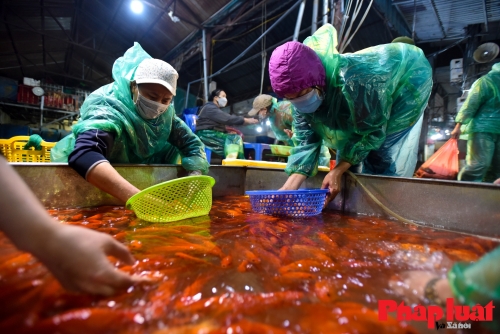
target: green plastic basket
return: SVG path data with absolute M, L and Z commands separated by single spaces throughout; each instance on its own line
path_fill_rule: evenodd
M 161 183 L 145 189 L 131 197 L 126 204 L 127 208 L 133 210 L 138 218 L 151 222 L 170 222 L 209 214 L 212 204 L 212 187 L 216 181 L 210 176 L 188 176 Z

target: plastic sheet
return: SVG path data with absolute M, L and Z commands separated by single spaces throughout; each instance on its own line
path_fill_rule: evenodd
M 467 143 L 467 150 L 466 165 L 460 172 L 458 176 L 458 180 L 476 182 L 493 182 L 500 177 L 500 134 L 476 132 L 469 134 L 469 139 Z
M 237 134 L 232 134 L 214 130 L 201 130 L 196 133 L 203 143 L 214 152 L 219 155 L 223 157 L 227 157 L 229 156 L 236 157 L 239 159 L 245 159 L 244 155 L 243 142 L 242 138 Z
M 273 98 L 269 118 L 272 130 L 277 140 L 282 141 L 289 146 L 293 146 L 293 141 L 287 134 L 284 130 L 287 129 L 291 130 L 293 121 L 292 112 L 293 105 L 288 101 L 284 101 L 278 102 L 276 98 Z
M 449 282 L 456 298 L 463 304 L 473 307 L 477 304 L 484 306 L 492 300 L 497 306 L 500 299 L 500 246 L 493 251 L 483 256 L 480 260 L 473 264 L 459 263 L 455 264 L 448 274 Z M 486 322 L 483 324 L 496 332 L 500 329 L 498 318 L 500 312 L 496 308 L 494 317 L 495 321 L 491 322 Z
M 73 128 L 73 134 L 60 141 L 52 151 L 52 161 L 67 162 L 67 157 L 74 147 L 74 140 L 79 134 L 88 130 L 98 129 L 115 134 L 115 143 L 112 150 L 107 158 L 112 163 L 139 163 L 143 164 L 164 163 L 177 163 L 180 154 L 182 165 L 186 170 L 199 170 L 207 174 L 209 165 L 206 159 L 202 142 L 192 132 L 183 121 L 176 116 L 173 104 L 159 117 L 153 120 L 143 120 L 136 111 L 130 92 L 130 82 L 133 78 L 135 70 L 142 60 L 151 58 L 141 47 L 137 42 L 124 55 L 116 60 L 113 67 L 113 77 L 115 81 L 98 89 L 88 96 L 81 108 L 81 117 L 79 121 Z
M 493 65 L 492 71 L 475 81 L 471 88 L 467 98 L 459 112 L 456 118 L 456 123 L 462 123 L 462 132 L 468 134 L 478 132 L 484 132 L 500 134 L 500 63 Z
M 284 101 L 278 102 L 276 98 L 273 98 L 273 103 L 271 109 L 269 118 L 271 124 L 271 128 L 275 135 L 277 139 L 284 142 L 289 146 L 295 146 L 294 142 L 287 134 L 284 130 L 287 129 L 294 131 L 293 128 L 293 120 L 292 111 L 294 108 L 290 101 Z M 331 156 L 327 147 L 323 145 L 321 148 L 319 158 L 320 159 L 319 164 L 321 166 L 329 166 L 329 162 L 331 158 Z
M 335 29 L 330 25 L 324 25 L 312 36 L 305 39 L 304 44 L 312 48 L 320 58 L 326 70 L 325 100 L 315 113 L 303 114 L 294 111 L 295 140 L 299 147 L 294 148 L 286 170 L 288 174 L 299 173 L 309 176 L 316 174 L 321 140 L 329 147 L 338 151 L 340 160 L 356 165 L 364 160 L 370 152 L 378 150 L 384 143 L 389 135 L 399 133 L 413 127 L 420 119 L 429 97 L 432 85 L 432 73 L 431 68 L 422 51 L 417 47 L 402 43 L 396 43 L 376 46 L 350 54 L 339 54 L 335 49 L 337 42 Z M 413 151 L 418 142 L 409 144 L 399 142 L 401 149 Z M 393 173 L 384 171 L 385 175 L 402 176 L 397 172 Z M 406 173 L 409 168 L 404 168 L 401 173 Z

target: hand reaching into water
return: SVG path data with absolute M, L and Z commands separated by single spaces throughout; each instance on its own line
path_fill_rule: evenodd
M 133 263 L 134 259 L 125 246 L 114 240 L 111 236 L 85 228 L 60 224 L 47 214 L 44 208 L 28 187 L 6 161 L 0 156 L 0 212 L 0 228 L 12 241 L 19 249 L 30 252 L 47 266 L 64 287 L 70 290 L 97 294 L 110 295 L 122 288 L 126 288 L 138 280 L 125 273 L 118 270 L 111 264 L 106 256 L 110 255 L 126 263 Z
M 107 254 L 127 264 L 134 264 L 134 259 L 126 247 L 115 240 L 109 235 L 81 227 L 63 225 L 59 225 L 52 231 L 52 235 L 45 235 L 43 244 L 34 243 L 35 247 L 30 250 L 52 273 L 59 281 L 64 288 L 72 291 L 106 295 L 112 295 L 120 289 L 126 288 L 139 280 L 115 268 L 108 259 Z
M 436 297 L 441 303 L 445 303 L 447 298 L 453 298 L 453 293 L 446 277 L 441 277 L 434 273 L 426 271 L 408 271 L 392 279 L 389 283 L 389 285 L 394 292 L 406 298 L 407 302 L 413 304 L 425 302 L 436 305 Z M 425 293 L 426 287 L 431 290 L 431 294 L 434 300 L 429 300 L 429 293 Z M 434 279 L 437 279 L 429 286 L 426 285 Z

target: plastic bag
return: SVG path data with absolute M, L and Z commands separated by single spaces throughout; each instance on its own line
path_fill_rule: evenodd
M 456 180 L 459 168 L 458 163 L 458 153 L 459 153 L 457 141 L 456 139 L 450 139 L 421 166 L 416 173 L 415 176 L 421 178 L 430 178 L 445 179 Z

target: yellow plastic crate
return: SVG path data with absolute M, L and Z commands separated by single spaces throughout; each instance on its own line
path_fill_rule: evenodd
M 287 164 L 278 162 L 260 161 L 240 159 L 222 159 L 222 165 L 229 166 L 237 166 L 252 167 L 256 167 L 276 169 L 280 169 L 284 170 Z M 323 166 L 319 166 L 318 169 L 320 171 L 329 172 L 329 168 Z
M 36 150 L 33 148 L 28 149 L 30 150 L 25 150 L 24 147 L 29 140 L 29 136 L 16 136 L 9 139 L 0 139 L 0 149 L 3 155 L 4 155 L 8 162 L 26 162 L 43 163 L 50 162 L 50 150 L 54 147 L 56 143 L 42 141 L 41 145 L 43 150 Z

